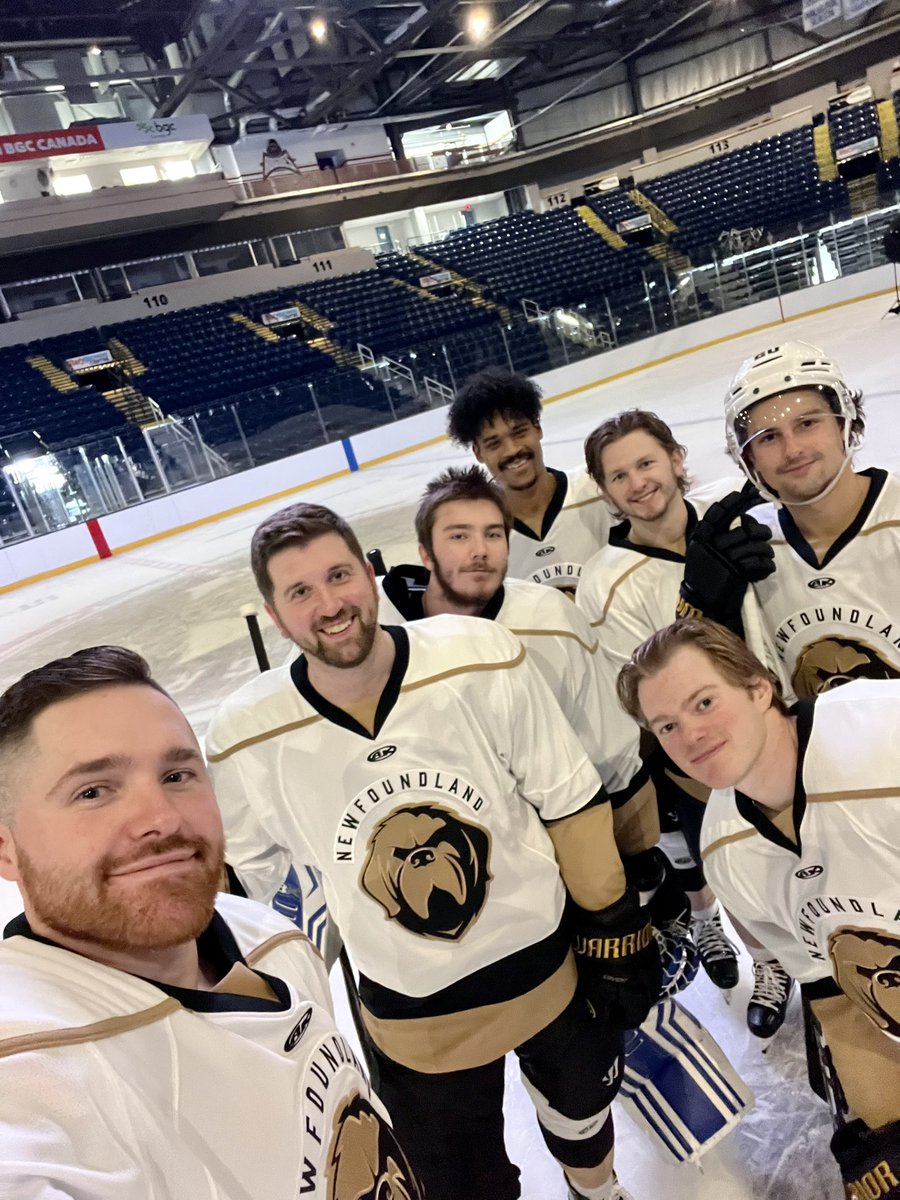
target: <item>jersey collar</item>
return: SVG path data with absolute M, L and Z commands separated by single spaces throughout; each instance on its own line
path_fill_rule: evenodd
M 546 468 L 555 480 L 555 490 L 550 502 L 543 516 L 540 533 L 536 534 L 532 528 L 517 519 L 513 520 L 512 529 L 534 541 L 545 541 L 554 523 L 562 510 L 568 493 L 569 483 L 568 476 L 563 472 L 553 468 Z
M 306 701 L 325 719 L 371 741 L 378 739 L 381 730 L 397 701 L 409 662 L 409 638 L 404 626 L 384 625 L 383 629 L 388 633 L 394 642 L 395 652 L 393 666 L 377 706 L 373 733 L 358 722 L 345 711 L 329 701 L 318 692 L 309 680 L 306 655 L 301 655 L 291 665 L 290 672 L 294 685 Z
M 278 1001 L 221 992 L 210 992 L 173 986 L 151 979 L 137 977 L 175 999 L 185 1008 L 198 1012 L 257 1011 L 262 1012 L 284 1011 L 290 1003 L 290 991 L 284 981 L 259 971 L 255 971 L 270 985 Z M 214 912 L 211 922 L 197 939 L 198 954 L 213 970 L 220 979 L 225 977 L 235 964 L 246 964 L 228 924 L 218 912 Z M 33 931 L 24 913 L 8 923 L 4 930 L 4 938 L 22 936 L 67 953 L 77 953 Z
M 631 522 L 627 518 L 610 530 L 609 544 L 634 551 L 646 557 L 685 564 L 685 556 L 665 548 L 644 545 L 635 543 L 630 540 L 631 528 Z M 685 536 L 686 543 L 689 541 L 698 522 L 698 516 L 696 510 L 690 501 L 685 500 L 688 515 Z
M 859 533 L 872 511 L 884 487 L 888 474 L 883 468 L 868 468 L 858 473 L 870 480 L 867 494 L 855 518 L 833 543 L 820 561 L 809 544 L 799 531 L 789 511 L 782 505 L 778 510 L 778 517 L 782 532 L 786 541 L 802 560 L 815 569 L 822 569 L 832 561 Z
M 796 719 L 798 749 L 792 812 L 794 830 L 797 841 L 795 846 L 763 813 L 756 803 L 743 793 L 735 789 L 735 801 L 740 815 L 757 829 L 765 839 L 799 857 L 802 852 L 802 824 L 807 802 L 803 778 L 805 756 L 812 730 L 816 697 L 800 700 L 792 707 L 791 713 Z

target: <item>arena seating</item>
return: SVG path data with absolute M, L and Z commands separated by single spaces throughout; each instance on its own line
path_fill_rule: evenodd
M 613 231 L 620 222 L 644 215 L 646 211 L 639 206 L 628 196 L 624 190 L 618 189 L 596 193 L 588 199 L 587 203 L 597 214 Z
M 0 349 L 0 445 L 9 456 L 42 446 L 52 449 L 60 449 L 86 442 L 108 432 L 117 432 L 128 426 L 120 412 L 91 386 L 78 387 L 73 380 L 71 390 L 60 391 L 27 361 L 28 357 L 44 353 L 42 342 L 34 342 L 23 345 Z
M 827 222 L 831 213 L 836 219 L 850 215 L 846 185 L 840 180 L 821 182 L 818 177 L 811 126 L 804 126 L 655 178 L 642 184 L 642 190 L 679 228 L 671 238 L 674 245 L 693 257 L 702 257 L 703 250 L 711 250 L 723 229 L 761 227 L 770 231 L 795 230 L 797 221 Z
M 829 116 L 832 144 L 834 150 L 859 142 L 867 138 L 879 136 L 880 130 L 876 105 L 872 100 L 863 103 L 832 110 Z
M 573 209 L 566 209 L 544 213 L 521 212 L 484 224 L 453 231 L 445 240 L 421 247 L 421 255 L 485 285 L 485 296 L 511 305 L 527 298 L 546 308 L 576 304 L 585 299 L 611 293 L 640 274 L 641 266 L 651 261 L 643 249 L 631 247 L 617 251 L 585 224 Z

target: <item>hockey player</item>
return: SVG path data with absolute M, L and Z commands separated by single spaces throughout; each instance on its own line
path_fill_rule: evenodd
M 718 896 L 801 982 L 824 1046 L 823 1063 L 839 1118 L 857 1118 L 839 1129 L 832 1144 L 850 1198 L 900 1197 L 900 884 L 896 873 L 900 843 L 900 756 L 895 730 L 900 719 L 900 681 L 860 680 L 799 702 L 792 712 L 787 711 L 778 681 L 734 634 L 710 622 L 685 620 L 659 632 L 637 649 L 619 678 L 623 707 L 653 730 L 673 759 L 712 790 L 703 827 L 703 853 L 707 873 Z
M 794 341 L 761 352 L 740 366 L 726 397 L 726 438 L 730 454 L 770 503 L 752 509 L 746 519 L 772 538 L 774 570 L 766 579 L 751 581 L 761 611 L 764 637 L 761 648 L 774 647 L 788 691 L 805 698 L 854 678 L 895 678 L 900 676 L 900 615 L 895 597 L 900 593 L 900 480 L 879 468 L 854 472 L 851 460 L 865 433 L 862 397 L 849 387 L 837 363 L 824 352 L 804 342 Z M 699 612 L 725 623 L 747 584 L 746 574 L 724 545 L 714 571 L 708 561 L 692 563 L 689 555 L 684 577 L 682 612 Z
M 679 595 L 687 545 L 700 519 L 712 503 L 734 490 L 734 482 L 728 479 L 688 497 L 689 480 L 685 467 L 686 451 L 666 424 L 656 414 L 634 408 L 607 419 L 585 441 L 586 467 L 612 509 L 624 517 L 611 531 L 609 545 L 598 551 L 584 567 L 575 602 L 589 618 L 602 647 L 618 669 L 627 662 L 633 650 L 658 629 L 670 623 Z M 739 979 L 736 951 L 724 932 L 715 898 L 703 876 L 699 845 L 706 790 L 686 779 L 655 746 L 648 752 L 664 825 L 663 846 L 672 862 L 682 864 L 679 881 L 688 891 L 693 908 L 693 932 L 705 968 L 718 988 L 732 989 Z M 770 1038 L 783 1024 L 792 982 L 766 949 L 748 937 L 746 946 L 754 962 L 754 987 L 747 1010 L 748 1027 L 757 1037 Z
M 267 518 L 252 537 L 251 563 L 270 616 L 303 653 L 293 663 L 259 676 L 221 705 L 206 738 L 228 833 L 229 856 L 249 893 L 268 901 L 279 887 L 292 860 L 321 871 L 328 908 L 359 971 L 360 1006 L 378 1067 L 378 1087 L 401 1138 L 405 1129 L 429 1200 L 466 1200 L 476 1194 L 511 1200 L 519 1195 L 518 1173 L 506 1156 L 502 1131 L 503 1055 L 515 1048 L 548 1145 L 577 1194 L 600 1200 L 624 1196 L 612 1173 L 612 1125 L 607 1108 L 619 1085 L 623 1029 L 640 1023 L 658 994 L 661 968 L 650 926 L 625 878 L 613 839 L 611 810 L 598 776 L 517 639 L 497 624 L 447 616 L 403 626 L 378 626 L 374 574 L 349 526 L 328 509 L 299 503 Z
M 571 480 L 564 472 L 545 466 L 542 453 L 541 392 L 528 378 L 491 366 L 468 378 L 449 407 L 448 428 L 453 442 L 470 448 L 502 490 L 513 519 L 509 542 L 509 574 L 574 593 L 583 564 L 607 539 L 611 517 L 593 482 L 583 472 Z
M 302 1194 L 326 1200 L 421 1200 L 422 1193 L 349 1044 L 334 1027 L 327 979 L 319 957 L 301 933 L 271 910 L 244 898 L 216 894 L 224 862 L 221 818 L 197 742 L 183 714 L 154 681 L 140 656 L 118 647 L 93 647 L 30 672 L 0 696 L 0 872 L 20 886 L 25 912 L 8 924 L 0 950 L 0 1196 L 19 1199 L 148 1200 L 286 1198 Z
M 505 626 L 519 638 L 604 781 L 612 803 L 617 845 L 623 858 L 654 849 L 660 836 L 652 785 L 640 757 L 638 730 L 616 704 L 615 675 L 598 653 L 598 644 L 585 619 L 562 594 L 529 581 L 507 577 L 511 519 L 503 496 L 479 467 L 450 468 L 428 484 L 414 519 L 422 564 L 394 566 L 380 580 L 379 620 L 386 625 L 443 614 L 478 616 Z

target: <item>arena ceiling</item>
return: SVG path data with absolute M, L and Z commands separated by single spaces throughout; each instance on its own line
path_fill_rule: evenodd
M 93 87 L 131 82 L 160 118 L 188 111 L 206 111 L 220 136 L 234 136 L 241 116 L 276 116 L 285 128 L 366 118 L 406 127 L 509 107 L 515 114 L 517 94 L 527 89 L 631 62 L 648 50 L 683 48 L 686 57 L 697 38 L 713 34 L 723 43 L 775 25 L 791 28 L 811 48 L 825 40 L 821 33 L 803 33 L 799 0 L 489 0 L 285 0 L 16 0 L 0 4 L 1 96 L 28 91 L 29 79 L 15 66 L 36 55 L 56 59 L 59 83 L 85 93 L 85 74 L 73 52 L 92 46 L 98 61 L 89 76 Z M 862 24 L 878 16 L 878 7 L 862 18 Z

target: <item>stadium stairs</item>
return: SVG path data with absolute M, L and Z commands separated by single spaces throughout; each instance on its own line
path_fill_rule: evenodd
M 839 173 L 833 151 L 830 126 L 826 123 L 813 126 L 813 144 L 819 179 L 822 182 L 831 182 L 839 179 Z
M 653 227 L 666 238 L 678 230 L 678 225 L 668 216 L 647 196 L 638 189 L 634 188 L 628 192 L 629 198 L 637 205 L 650 215 Z
M 448 269 L 451 277 L 450 281 L 453 286 L 463 293 L 470 303 L 487 311 L 496 312 L 502 321 L 508 324 L 513 320 L 509 308 L 502 304 L 488 299 L 483 295 L 484 285 L 474 279 L 463 276 L 456 271 L 410 250 L 407 254 L 409 258 L 427 268 L 429 272 L 441 272 Z
M 880 131 L 881 157 L 885 161 L 900 157 L 900 140 L 898 140 L 898 125 L 897 114 L 894 102 L 890 100 L 882 100 L 876 105 Z
M 625 249 L 627 242 L 616 232 L 597 214 L 595 210 L 586 205 L 580 205 L 575 208 L 577 214 L 591 230 L 603 238 L 606 243 L 615 250 Z

